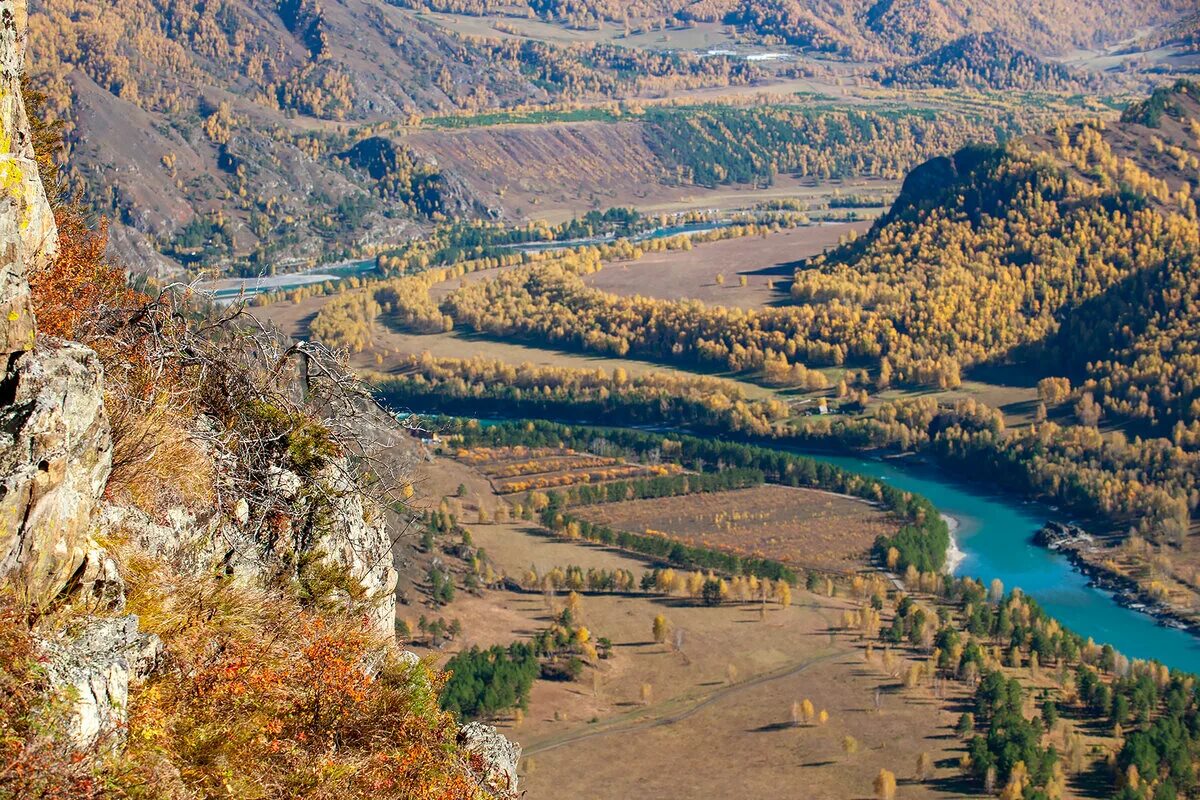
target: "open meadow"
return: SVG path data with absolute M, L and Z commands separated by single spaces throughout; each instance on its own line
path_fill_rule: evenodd
M 674 250 L 647 254 L 637 261 L 612 263 L 585 278 L 587 285 L 618 295 L 635 295 L 666 300 L 695 299 L 713 305 L 746 308 L 757 308 L 778 303 L 787 298 L 796 261 L 818 254 L 833 246 L 852 231 L 861 234 L 871 226 L 868 222 L 832 223 L 788 229 L 756 237 L 743 237 L 698 245 L 690 250 Z
M 961 713 L 972 708 L 968 683 L 920 680 L 913 684 L 904 676 L 926 656 L 905 646 L 868 651 L 861 635 L 844 629 L 844 618 L 862 604 L 839 589 L 836 596 L 797 591 L 789 604 L 730 601 L 713 608 L 687 598 L 635 592 L 583 592 L 577 614 L 592 636 L 611 640 L 612 655 L 587 666 L 577 681 L 535 681 L 526 711 L 490 720 L 522 745 L 521 782 L 529 800 L 562 797 L 601 798 L 646 795 L 737 797 L 777 794 L 833 800 L 874 797 L 873 780 L 885 768 L 898 776 L 898 799 L 957 798 L 974 792 L 958 768 L 966 746 L 954 730 Z M 562 593 L 521 590 L 511 586 L 463 593 L 439 613 L 459 621 L 464 633 L 435 650 L 415 647 L 441 663 L 466 648 L 503 645 L 529 638 L 549 626 L 568 601 Z M 611 548 L 552 537 L 532 523 L 468 525 L 474 543 L 500 575 L 547 574 L 558 567 L 641 572 L 660 565 Z M 744 511 L 757 507 L 755 495 L 728 493 L 726 506 Z M 1064 798 L 1089 797 L 1087 772 L 1067 787 Z M 668 628 L 663 643 L 652 635 L 653 619 L 661 614 Z M 1052 738 L 1058 740 L 1077 727 L 1066 719 Z M 1088 732 L 1089 746 L 1108 747 L 1106 738 Z M 420 608 L 400 607 L 410 626 Z M 924 760 L 929 771 L 919 777 L 918 762 Z M 433 468 L 452 463 L 438 457 Z M 730 770 L 731 763 L 753 768 Z
M 769 485 L 723 492 L 609 504 L 584 509 L 582 515 L 590 521 L 633 532 L 667 536 L 693 546 L 700 546 L 779 561 L 789 565 L 821 570 L 853 572 L 869 561 L 870 548 L 878 536 L 894 533 L 895 526 L 884 513 L 863 500 L 818 491 Z
M 594 635 L 611 639 L 614 654 L 574 682 L 536 681 L 524 720 L 498 719 L 500 728 L 523 744 L 522 783 L 530 800 L 558 797 L 629 797 L 640 793 L 724 797 L 775 793 L 803 777 L 808 798 L 870 797 L 872 780 L 882 767 L 911 779 L 920 753 L 929 752 L 936 767 L 930 781 L 904 787 L 902 798 L 954 797 L 962 744 L 952 733 L 963 698 L 958 689 L 939 699 L 927 685 L 905 690 L 877 656 L 868 664 L 856 636 L 833 632 L 850 601 L 799 593 L 790 607 L 769 604 L 764 619 L 757 603 L 731 603 L 712 609 L 683 598 L 589 593 L 582 599 L 582 621 Z M 607 548 L 552 539 L 519 524 L 471 526 L 474 541 L 502 571 L 512 574 L 576 564 L 586 568 L 645 570 L 649 564 Z M 439 660 L 471 645 L 507 644 L 545 627 L 566 598 L 508 591 L 488 591 L 480 596 L 462 596 L 445 611 L 463 623 L 464 637 L 438 653 Z M 829 719 L 792 725 L 792 704 L 808 700 Z M 660 645 L 651 636 L 652 620 L 660 613 L 670 622 L 670 640 Z M 728 767 L 734 763 L 756 766 L 737 775 Z M 847 753 L 847 736 L 854 738 L 853 753 Z

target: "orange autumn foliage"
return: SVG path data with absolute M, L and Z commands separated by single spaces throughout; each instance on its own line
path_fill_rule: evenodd
M 90 226 L 83 210 L 77 206 L 69 205 L 56 208 L 55 215 L 60 237 L 60 254 L 52 264 L 29 275 L 35 314 L 40 334 L 88 343 L 100 334 L 100 326 L 120 309 L 127 309 L 145 298 L 129 288 L 125 272 L 109 260 L 106 254 L 108 239 L 108 222 L 102 219 L 94 229 Z
M 135 556 L 129 561 L 134 587 L 129 602 L 147 628 L 161 635 L 171 658 L 131 700 L 128 741 L 114 784 L 152 787 L 154 797 L 269 798 L 413 798 L 417 800 L 474 800 L 486 797 L 473 773 L 482 765 L 457 747 L 458 721 L 438 707 L 437 696 L 446 678 L 423 665 L 405 663 L 394 648 L 379 639 L 365 618 L 308 610 L 287 595 L 235 587 L 217 578 L 186 583 L 168 578 L 169 586 L 141 584 L 142 579 L 161 574 L 159 564 Z M 171 768 L 178 768 L 178 777 L 165 777 Z
M 25 613 L 10 595 L 4 593 L 0 598 L 0 798 L 38 797 L 47 800 L 87 800 L 98 796 L 99 783 L 92 774 L 88 761 L 72 751 L 60 729 L 48 723 L 61 721 L 61 709 L 46 701 L 47 680 L 41 661 L 45 660 L 38 650 Z

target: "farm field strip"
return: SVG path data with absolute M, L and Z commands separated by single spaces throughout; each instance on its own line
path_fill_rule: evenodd
M 522 448 L 509 451 L 499 448 L 489 448 L 482 450 L 460 450 L 456 456 L 461 462 L 471 466 L 487 477 L 498 494 L 506 495 L 535 490 L 569 487 L 580 484 L 597 484 L 620 479 L 674 475 L 683 472 L 682 468 L 673 464 L 640 464 L 623 462 L 619 459 L 578 453 L 569 450 L 529 451 Z

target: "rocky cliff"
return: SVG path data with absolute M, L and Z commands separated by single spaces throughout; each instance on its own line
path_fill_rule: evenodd
M 25 0 L 0 0 L 0 357 L 0 589 L 16 598 L 23 617 L 50 621 L 33 629 L 42 675 L 67 708 L 65 737 L 82 752 L 123 748 L 130 703 L 140 679 L 156 675 L 174 656 L 162 638 L 142 630 L 138 616 L 127 612 L 125 566 L 100 543 L 118 542 L 172 575 L 159 575 L 165 587 L 216 580 L 219 586 L 242 585 L 249 596 L 267 603 L 301 583 L 299 564 L 317 560 L 340 579 L 331 603 L 354 600 L 352 614 L 368 618 L 371 643 L 394 637 L 396 577 L 386 513 L 358 487 L 353 460 L 346 453 L 308 460 L 318 465 L 304 470 L 293 464 L 304 447 L 337 452 L 310 429 L 311 440 L 284 436 L 281 460 L 259 465 L 264 494 L 243 499 L 166 508 L 156 517 L 133 505 L 121 505 L 109 495 L 114 459 L 114 431 L 109 415 L 102 358 L 86 346 L 38 335 L 29 272 L 53 266 L 58 248 L 55 215 L 41 183 L 21 89 L 27 14 Z M 515 793 L 518 749 L 489 727 L 473 725 L 460 734 L 461 761 L 492 797 Z M 387 660 L 366 649 L 357 662 L 339 666 L 340 674 L 372 676 L 379 672 L 372 664 Z M 222 481 L 221 471 L 242 468 L 201 445 L 219 485 L 247 486 L 247 479 Z M 250 410 L 269 423 L 292 417 L 257 400 Z M 196 439 L 214 420 L 194 419 Z M 336 650 L 321 656 L 336 661 L 344 656 Z M 261 509 L 268 494 L 270 514 Z

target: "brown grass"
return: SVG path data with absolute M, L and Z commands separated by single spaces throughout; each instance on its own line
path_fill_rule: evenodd
M 610 293 L 626 296 L 637 295 L 667 300 L 692 299 L 727 307 L 758 308 L 786 300 L 794 269 L 790 265 L 800 259 L 819 254 L 835 244 L 852 229 L 862 234 L 871 224 L 863 222 L 831 224 L 784 230 L 762 237 L 744 237 L 700 245 L 689 251 L 671 251 L 648 254 L 638 261 L 612 263 L 584 279 L 587 284 Z M 746 276 L 747 286 L 740 286 L 740 276 Z M 718 274 L 724 277 L 723 285 L 716 282 Z
M 958 713 L 951 706 L 963 696 L 956 686 L 946 699 L 936 699 L 926 686 L 903 692 L 877 661 L 867 665 L 857 640 L 829 630 L 850 602 L 797 592 L 792 607 L 771 605 L 763 622 L 754 603 L 706 608 L 676 599 L 595 595 L 583 598 L 583 622 L 596 635 L 613 639 L 615 656 L 574 683 L 536 682 L 523 724 L 500 719 L 499 726 L 526 749 L 521 782 L 529 800 L 562 797 L 736 797 L 778 794 L 781 787 L 803 786 L 805 798 L 871 797 L 871 782 L 881 767 L 893 770 L 902 780 L 911 776 L 920 752 L 929 751 L 938 765 L 934 778 L 954 779 L 962 744 L 950 735 Z M 608 569 L 623 568 L 639 573 L 647 564 L 613 550 L 544 538 L 517 524 L 473 527 L 474 540 L 505 573 L 518 575 L 532 564 L 540 571 L 569 564 Z M 542 596 L 493 591 L 480 596 L 461 595 L 444 615 L 462 620 L 466 634 L 449 649 L 505 644 L 524 637 L 549 624 L 551 612 Z M 806 698 L 831 715 L 828 725 L 790 727 L 790 704 Z M 651 641 L 651 621 L 660 612 L 683 634 L 683 653 Z M 903 798 L 962 797 L 963 791 L 940 791 L 931 783 L 903 787 Z M 841 751 L 841 739 L 852 734 L 861 744 L 860 752 L 848 759 Z M 653 687 L 649 705 L 639 701 L 642 684 Z M 875 689 L 881 690 L 882 711 L 874 711 Z M 727 685 L 729 665 L 738 673 L 735 685 Z
M 821 570 L 854 571 L 866 563 L 868 551 L 877 536 L 894 533 L 895 525 L 878 509 L 861 500 L 816 491 L 778 486 L 765 486 L 719 493 L 636 501 L 590 507 L 579 511 L 585 518 L 623 530 L 662 534 L 686 543 L 737 552 Z

